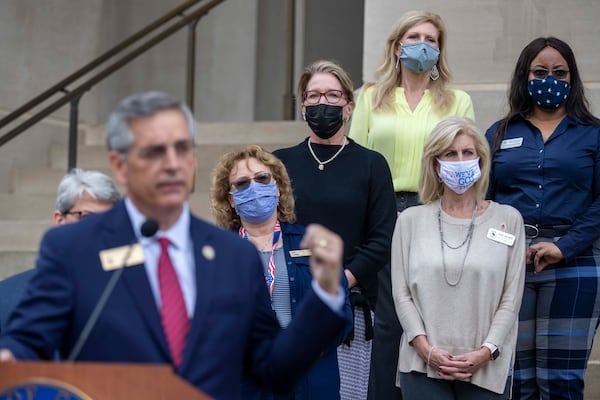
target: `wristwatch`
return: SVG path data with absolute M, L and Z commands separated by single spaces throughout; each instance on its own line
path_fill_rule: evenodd
M 500 352 L 497 346 L 491 343 L 487 342 L 483 344 L 482 347 L 486 347 L 490 352 L 490 358 L 491 360 L 495 360 L 499 357 L 500 353 Z

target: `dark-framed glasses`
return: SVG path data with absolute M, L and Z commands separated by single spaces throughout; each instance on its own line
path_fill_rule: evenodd
M 252 181 L 262 184 L 269 184 L 272 180 L 273 177 L 271 173 L 266 172 L 262 172 L 257 174 L 251 178 L 247 177 L 243 177 L 235 181 L 230 183 L 232 191 L 244 190 L 249 187 Z
M 64 212 L 63 215 L 64 216 L 70 215 L 74 217 L 75 219 L 80 220 L 89 216 L 95 214 L 95 212 L 87 211 L 84 210 L 80 211 L 75 211 L 71 210 L 71 211 Z
M 529 71 L 537 79 L 545 79 L 548 75 L 552 75 L 555 79 L 565 79 L 570 71 L 562 68 L 558 68 L 551 70 L 551 71 L 545 68 L 538 67 Z
M 310 105 L 319 104 L 321 97 L 325 96 L 328 103 L 332 104 L 336 104 L 340 102 L 345 97 L 342 91 L 338 90 L 329 90 L 325 92 L 321 92 L 314 90 L 304 91 L 304 102 Z

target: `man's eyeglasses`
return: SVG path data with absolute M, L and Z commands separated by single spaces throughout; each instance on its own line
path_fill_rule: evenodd
M 152 145 L 140 148 L 138 154 L 140 158 L 145 159 L 149 161 L 155 161 L 162 160 L 167 155 L 168 147 L 170 147 L 166 145 L 163 144 L 159 145 Z M 188 155 L 193 151 L 194 145 L 191 140 L 181 140 L 174 143 L 173 145 L 175 152 L 178 157 L 183 157 Z
M 333 104 L 338 104 L 341 100 L 345 98 L 343 92 L 338 90 L 329 90 L 325 92 L 321 92 L 313 90 L 309 91 L 304 91 L 304 102 L 310 105 L 314 105 L 319 103 L 322 96 L 324 96 L 328 103 Z
M 552 75 L 554 78 L 559 79 L 564 79 L 568 75 L 569 71 L 564 69 L 558 68 L 551 71 L 545 68 L 535 68 L 535 69 L 528 71 L 531 72 L 536 79 L 545 79 L 548 75 Z
M 95 214 L 94 212 L 86 211 L 68 211 L 63 213 L 64 216 L 70 215 L 74 217 L 75 219 L 80 220 L 91 215 Z
M 252 180 L 257 183 L 264 184 L 269 184 L 272 180 L 273 177 L 271 173 L 265 172 L 261 172 L 251 178 L 245 177 L 241 178 L 234 182 L 230 183 L 232 191 L 244 190 L 250 186 Z

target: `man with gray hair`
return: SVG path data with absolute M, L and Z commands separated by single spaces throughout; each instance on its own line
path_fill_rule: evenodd
M 56 208 L 53 214 L 53 222 L 55 226 L 76 222 L 85 217 L 108 210 L 121 198 L 120 192 L 112 178 L 98 171 L 75 168 L 63 176 L 58 187 L 56 202 Z M 24 292 L 27 284 L 35 270 L 31 269 L 12 276 L 0 282 L 0 332 L 5 330 L 9 316 L 18 303 Z
M 309 261 L 313 279 L 312 286 L 298 303 L 295 317 L 286 330 L 281 330 L 272 308 L 261 260 L 253 244 L 196 217 L 189 211 L 188 198 L 193 188 L 196 166 L 195 121 L 187 106 L 171 96 L 157 92 L 147 92 L 124 98 L 111 115 L 107 124 L 108 157 L 115 179 L 126 188 L 126 198 L 104 214 L 90 217 L 81 222 L 47 232 L 41 242 L 36 274 L 7 331 L 0 339 L 0 361 L 50 358 L 55 347 L 69 354 L 68 360 L 141 363 L 169 363 L 175 372 L 212 398 L 237 400 L 242 397 L 242 376 L 246 374 L 255 379 L 260 386 L 279 395 L 291 392 L 322 354 L 336 344 L 347 323 L 342 312 L 345 294 L 340 282 L 343 244 L 338 235 L 318 225 L 308 226 L 299 250 L 292 255 Z M 107 286 L 113 289 L 101 313 L 94 309 Z M 97 318 L 91 328 L 87 329 L 91 313 Z

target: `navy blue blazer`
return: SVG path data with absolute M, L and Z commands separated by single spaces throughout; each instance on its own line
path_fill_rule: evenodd
M 182 365 L 177 372 L 186 380 L 216 399 L 239 399 L 241 394 L 242 373 L 247 371 L 258 380 L 260 385 L 276 393 L 285 393 L 293 389 L 320 354 L 336 342 L 346 323 L 345 319 L 332 311 L 311 290 L 303 300 L 289 329 L 281 331 L 271 306 L 258 253 L 251 243 L 192 216 L 190 226 L 190 233 L 194 248 L 197 296 L 194 314 Z M 100 251 L 133 243 L 135 236 L 122 200 L 106 213 L 91 216 L 77 223 L 51 229 L 43 237 L 36 269 L 24 297 L 11 318 L 7 332 L 0 339 L 0 348 L 10 348 L 18 359 L 51 359 L 57 347 L 65 358 L 69 353 L 113 272 L 104 272 L 98 255 Z M 77 360 L 116 362 L 171 363 L 157 307 L 148 282 L 144 265 L 126 268 Z M 202 250 L 207 245 L 214 249 L 214 258 L 204 258 Z
M 23 295 L 28 282 L 33 274 L 33 269 L 30 269 L 14 275 L 0 281 L 0 333 L 5 330 L 10 316 L 12 312 L 16 307 L 19 301 Z
M 293 398 L 297 400 L 325 399 L 330 400 L 340 399 L 340 381 L 337 354 L 337 345 L 341 344 L 352 327 L 352 311 L 349 300 L 347 280 L 342 270 L 342 286 L 346 294 L 345 301 L 342 311 L 348 322 L 345 331 L 338 337 L 338 341 L 322 354 L 319 360 L 304 378 L 301 383 L 296 389 Z M 290 250 L 301 250 L 300 244 L 306 229 L 300 225 L 281 222 L 282 237 L 289 282 L 290 304 L 293 320 L 297 314 L 297 306 L 312 288 L 312 276 L 309 263 L 309 257 L 291 257 Z M 272 400 L 273 396 L 268 393 L 264 393 L 257 389 L 249 380 L 244 387 L 243 394 L 244 400 Z M 297 343 L 300 348 L 304 343 Z

